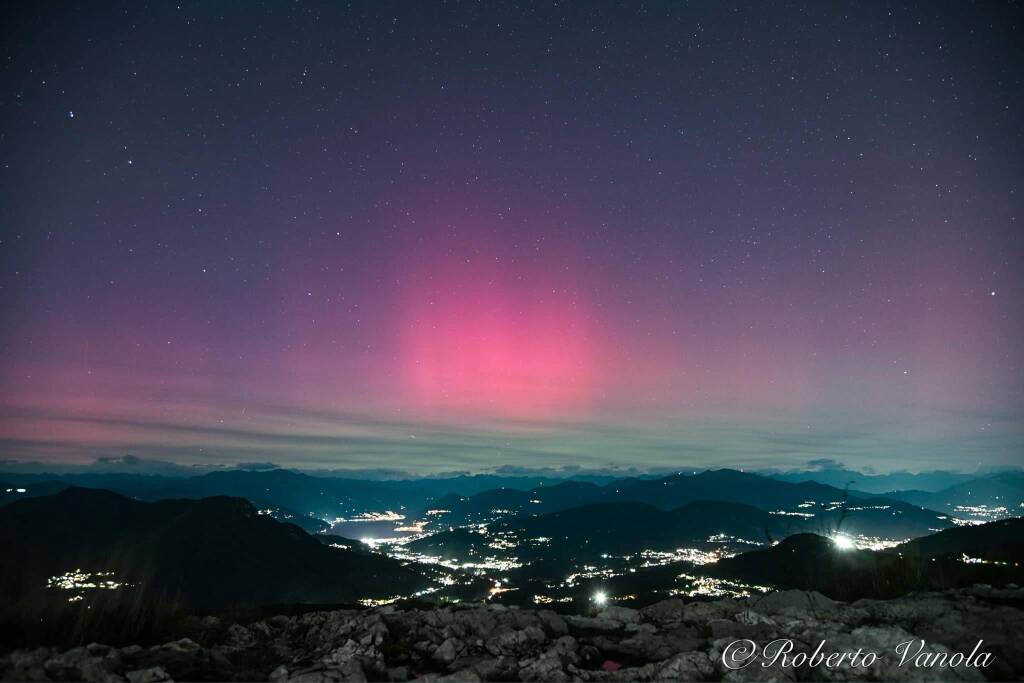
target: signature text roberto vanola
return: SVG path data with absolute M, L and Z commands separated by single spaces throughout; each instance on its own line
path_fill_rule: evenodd
M 984 641 L 979 640 L 970 652 L 953 651 L 941 646 L 931 645 L 920 639 L 912 639 L 900 642 L 889 651 L 860 648 L 853 650 L 831 649 L 827 640 L 821 640 L 813 650 L 809 651 L 792 639 L 776 639 L 761 645 L 751 639 L 731 641 L 723 650 L 721 657 L 723 665 L 730 670 L 742 669 L 755 664 L 765 668 L 796 668 L 809 667 L 869 669 L 882 661 L 895 660 L 897 666 L 932 669 L 949 668 L 986 668 L 993 662 L 992 654 L 983 650 Z

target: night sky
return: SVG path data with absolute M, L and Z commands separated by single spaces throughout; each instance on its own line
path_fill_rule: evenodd
M 342 2 L 5 4 L 0 99 L 0 458 L 70 463 L 129 454 L 187 464 L 268 461 L 294 467 L 391 468 L 419 472 L 526 467 L 794 467 L 821 457 L 873 469 L 974 468 L 1019 463 L 1024 452 L 1024 249 L 1019 181 L 1024 170 L 1024 13 L 1018 3 L 797 4 Z

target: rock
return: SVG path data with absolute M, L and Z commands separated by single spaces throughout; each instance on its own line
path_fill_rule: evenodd
M 100 658 L 91 658 L 85 662 L 81 668 L 81 680 L 93 683 L 115 683 L 123 681 L 125 679 L 114 671 L 119 667 L 120 661 L 109 658 Z
M 147 668 L 131 671 L 126 673 L 125 677 L 129 683 L 159 683 L 172 680 L 166 670 L 159 666 L 155 666 Z
M 779 683 L 789 683 L 798 679 L 794 670 L 784 668 L 778 665 L 774 665 L 767 667 L 762 667 L 758 665 L 752 665 L 744 668 L 727 672 L 720 680 L 732 683 L 746 682 Z
M 364 683 L 368 680 L 362 668 L 357 661 L 353 660 L 341 665 L 319 666 L 297 672 L 287 680 L 297 683 L 331 683 L 343 681 L 349 681 L 357 683 Z
M 745 610 L 736 614 L 734 618 L 739 623 L 751 625 L 764 624 L 775 626 L 776 621 L 753 610 Z
M 473 669 L 465 669 L 447 675 L 429 674 L 418 679 L 423 683 L 478 683 L 483 680 Z
M 465 644 L 455 638 L 448 638 L 433 652 L 433 659 L 439 662 L 447 664 L 453 662 L 465 649 Z
M 564 681 L 569 679 L 565 667 L 578 663 L 580 659 L 577 655 L 578 643 L 572 636 L 565 635 L 555 640 L 547 650 L 539 657 L 535 659 L 524 659 L 519 668 L 519 678 L 524 681 Z
M 846 663 L 833 667 L 818 665 L 814 671 L 816 679 L 826 681 L 849 681 L 872 680 L 895 681 L 984 681 L 984 677 L 978 670 L 961 666 L 956 668 L 938 667 L 919 667 L 910 662 L 902 666 L 897 648 L 904 642 L 921 640 L 916 636 L 896 626 L 870 626 L 856 628 L 848 634 L 842 634 L 827 643 L 827 652 L 847 652 L 862 648 L 866 652 L 880 653 L 877 660 L 867 667 L 854 667 Z M 948 648 L 936 643 L 927 643 L 923 651 L 949 653 Z
M 725 638 L 738 639 L 749 639 L 759 642 L 773 639 L 777 633 L 773 623 L 760 622 L 756 623 L 746 623 L 736 620 L 716 619 L 709 622 L 712 639 L 716 640 Z
M 749 608 L 765 614 L 775 614 L 789 610 L 802 610 L 812 612 L 830 610 L 841 604 L 815 591 L 788 590 L 784 591 L 777 591 L 758 596 L 752 597 L 748 600 Z
M 111 648 L 93 643 L 88 646 L 73 648 L 46 661 L 42 668 L 48 678 L 59 680 L 75 680 L 105 682 L 120 681 L 124 679 L 114 671 L 120 667 L 120 652 Z
M 526 660 L 519 670 L 519 679 L 523 681 L 567 681 L 569 676 L 565 673 L 563 660 L 556 656 L 546 655 L 534 660 Z
M 226 641 L 231 647 L 242 648 L 251 646 L 254 642 L 253 634 L 249 630 L 242 626 L 237 624 L 231 624 L 228 628 L 226 637 Z
M 706 653 L 700 652 L 687 652 L 675 656 L 667 660 L 660 665 L 657 672 L 657 680 L 690 681 L 704 681 L 709 679 L 716 669 Z
M 553 654 L 561 657 L 572 656 L 577 652 L 579 646 L 575 638 L 568 635 L 564 635 L 555 640 L 547 654 Z
M 440 683 L 478 683 L 483 680 L 475 670 L 470 668 L 454 672 L 446 676 L 436 679 Z
M 606 618 L 571 615 L 566 617 L 566 621 L 571 630 L 603 632 L 608 632 L 621 630 L 624 626 L 621 622 Z
M 542 629 L 536 626 L 530 626 L 521 630 L 506 630 L 485 642 L 485 647 L 492 655 L 523 655 L 546 641 L 546 635 Z
M 0 656 L 0 680 L 75 680 L 140 683 L 159 683 L 174 677 L 184 680 L 261 680 L 321 683 L 340 681 L 472 681 L 483 680 L 524 681 L 797 680 L 853 681 L 866 680 L 981 680 L 978 669 L 897 667 L 896 646 L 909 640 L 925 639 L 927 652 L 970 652 L 979 639 L 993 656 L 991 666 L 982 672 L 992 680 L 1018 680 L 1024 670 L 1024 614 L 1019 601 L 987 597 L 1014 589 L 973 587 L 963 590 L 910 595 L 894 600 L 864 600 L 848 605 L 802 591 L 782 591 L 747 600 L 692 602 L 666 600 L 637 611 L 615 606 L 593 616 L 563 616 L 548 610 L 497 608 L 491 605 L 462 605 L 440 609 L 407 610 L 391 609 L 321 611 L 239 624 L 224 622 L 211 631 L 196 617 L 185 624 L 195 639 L 183 638 L 151 647 L 130 646 L 116 649 L 97 642 L 60 651 L 50 648 L 14 651 Z M 866 669 L 754 665 L 731 671 L 721 660 L 723 649 L 734 640 L 750 639 L 764 645 L 778 637 L 793 640 L 794 653 L 811 653 L 819 641 L 826 641 L 827 653 L 860 649 L 888 653 L 886 658 Z
M 472 667 L 480 676 L 483 680 L 513 680 L 519 666 L 520 660 L 517 658 L 506 656 L 501 657 L 480 659 L 475 662 Z
M 370 645 L 379 646 L 387 639 L 389 632 L 387 625 L 383 618 L 379 615 L 373 615 L 366 619 L 359 625 L 358 632 L 360 636 L 359 642 L 364 645 Z
M 400 666 L 398 667 L 394 667 L 388 668 L 386 672 L 388 681 L 397 682 L 403 682 L 408 680 L 413 677 L 408 667 L 404 666 Z
M 732 619 L 742 608 L 735 600 L 728 598 L 712 602 L 687 603 L 685 608 L 683 618 L 684 623 L 692 625 L 703 625 L 714 619 Z
M 150 650 L 162 650 L 169 653 L 192 655 L 199 651 L 202 648 L 188 637 L 166 643 L 162 645 L 156 646 Z
M 537 615 L 544 628 L 551 635 L 557 637 L 568 633 L 568 626 L 564 618 L 549 610 L 539 610 Z
M 44 667 L 45 662 L 55 655 L 55 651 L 50 648 L 39 648 L 31 650 L 15 650 L 0 660 L 0 678 L 7 680 L 36 681 L 46 681 L 50 679 L 45 672 Z
M 684 627 L 659 633 L 649 630 L 655 628 L 651 625 L 642 623 L 641 628 L 627 638 L 619 640 L 605 636 L 600 640 L 603 651 L 633 661 L 645 661 L 652 662 L 665 660 L 680 652 L 697 648 L 705 644 L 705 639 L 695 635 L 692 629 Z
M 611 605 L 606 607 L 599 612 L 598 618 L 611 619 L 625 624 L 634 623 L 640 621 L 640 613 L 636 610 L 615 605 Z
M 648 606 L 640 610 L 641 617 L 646 620 L 652 621 L 659 624 L 665 624 L 682 622 L 685 608 L 685 604 L 682 600 L 676 599 L 669 599 Z

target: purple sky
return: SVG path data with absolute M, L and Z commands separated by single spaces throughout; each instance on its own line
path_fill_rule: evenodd
M 1021 172 L 1022 46 L 1020 17 L 1007 6 L 865 4 L 842 12 L 817 3 L 743 7 L 718 3 L 539 6 L 373 2 L 369 3 L 186 3 L 154 9 L 135 4 L 4 8 L 0 156 L 0 458 L 77 462 L 127 453 L 185 463 L 275 462 L 304 467 L 385 467 L 421 471 L 493 469 L 502 465 L 791 466 L 822 457 L 881 470 L 1019 463 L 1024 450 Z

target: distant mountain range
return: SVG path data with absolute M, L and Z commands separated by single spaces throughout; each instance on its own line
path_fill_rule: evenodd
M 507 488 L 484 492 L 473 496 L 448 496 L 433 502 L 432 509 L 425 512 L 435 528 L 455 527 L 516 517 L 547 514 L 594 503 L 638 502 L 666 511 L 699 501 L 713 501 L 748 506 L 803 522 L 769 525 L 775 528 L 785 526 L 830 533 L 840 530 L 848 533 L 891 538 L 906 538 L 927 534 L 953 525 L 947 516 L 906 502 L 853 493 L 815 482 L 791 483 L 755 474 L 723 469 L 688 475 L 679 474 L 659 479 L 628 479 L 601 486 L 582 482 L 568 482 L 524 491 Z
M 456 528 L 410 542 L 406 548 L 418 553 L 466 562 L 490 555 L 513 555 L 525 562 L 543 561 L 556 564 L 560 573 L 573 564 L 584 562 L 603 555 L 631 555 L 645 550 L 670 551 L 685 547 L 696 548 L 717 547 L 721 544 L 708 545 L 708 537 L 722 533 L 740 540 L 736 544 L 765 543 L 792 532 L 793 519 L 776 516 L 754 507 L 732 503 L 702 501 L 689 504 L 675 510 L 665 511 L 645 503 L 627 502 L 589 504 L 534 517 L 517 517 L 492 523 L 486 536 L 466 528 Z M 503 538 L 516 546 L 505 553 L 498 552 L 491 544 L 494 538 Z
M 964 508 L 983 506 L 989 509 L 1005 508 L 1008 515 L 1018 516 L 1024 514 L 1024 473 L 1018 472 L 1006 472 L 969 480 L 934 492 L 915 490 L 891 491 L 881 495 L 887 498 L 898 500 L 947 512 L 962 517 L 970 517 L 972 511 Z
M 835 510 L 813 517 L 779 515 L 751 505 L 718 501 L 695 501 L 668 511 L 646 503 L 627 501 L 586 504 L 547 514 L 519 516 L 490 522 L 486 534 L 467 527 L 453 528 L 407 543 L 407 551 L 461 563 L 513 558 L 525 567 L 513 571 L 510 575 L 557 583 L 576 568 L 589 564 L 608 565 L 616 558 L 643 557 L 645 552 L 675 555 L 675 559 L 651 556 L 651 562 L 682 561 L 691 556 L 687 553 L 717 551 L 741 553 L 799 534 L 833 534 L 839 531 L 855 536 L 862 532 L 899 532 L 898 539 L 928 533 L 928 523 L 947 528 L 951 523 L 937 515 L 900 503 L 908 512 L 893 514 L 892 506 L 850 511 L 844 519 Z
M 507 486 L 524 490 L 547 484 L 569 483 L 575 480 L 544 477 L 476 475 L 408 480 L 382 480 L 352 479 L 335 476 L 315 476 L 284 469 L 215 471 L 195 476 L 173 476 L 108 472 L 61 473 L 0 473 L 0 504 L 37 495 L 47 495 L 68 486 L 105 489 L 143 500 L 158 500 L 172 498 L 200 498 L 218 495 L 225 495 L 245 498 L 260 508 L 280 509 L 297 523 L 300 516 L 312 516 L 323 519 L 351 516 L 367 511 L 417 511 L 448 494 L 471 495 Z M 610 481 L 611 477 L 589 477 L 590 481 Z M 17 493 L 18 488 L 26 489 L 25 493 Z
M 0 563 L 0 592 L 9 604 L 59 595 L 75 596 L 75 583 L 109 581 L 122 584 L 125 594 L 177 603 L 185 607 L 216 607 L 294 603 L 347 603 L 359 599 L 410 593 L 425 586 L 426 580 L 395 560 L 366 552 L 330 547 L 295 526 L 264 516 L 247 500 L 221 496 L 195 500 L 166 500 L 150 503 L 133 500 L 109 491 L 71 487 L 52 495 L 21 500 L 0 508 L 0 544 L 8 561 Z M 70 583 L 66 589 L 47 587 L 48 582 Z
M 519 515 L 543 514 L 590 503 L 628 501 L 646 502 L 667 511 L 697 500 L 717 500 L 747 504 L 767 510 L 795 511 L 795 506 L 812 500 L 816 506 L 838 501 L 880 498 L 970 519 L 973 514 L 962 506 L 983 505 L 989 509 L 1006 508 L 1006 513 L 975 513 L 977 520 L 1024 513 L 1024 471 L 1010 470 L 980 477 L 948 472 L 912 474 L 864 475 L 837 467 L 767 475 L 731 470 L 715 470 L 657 477 L 649 476 L 615 479 L 609 476 L 581 474 L 576 478 L 534 476 L 464 475 L 442 478 L 377 480 L 302 473 L 284 469 L 220 470 L 195 476 L 174 476 L 96 471 L 57 474 L 14 472 L 0 473 L 0 503 L 51 493 L 65 486 L 109 489 L 137 499 L 198 498 L 220 495 L 241 497 L 313 532 L 324 526 L 312 518 L 331 520 L 370 511 L 394 510 L 413 517 L 426 509 L 451 511 L 433 516 L 435 529 Z M 916 483 L 927 489 L 883 489 L 886 484 Z M 931 487 L 946 482 L 953 484 L 935 491 Z M 919 522 L 912 522 L 908 530 L 921 529 Z M 910 509 L 901 507 L 896 514 L 907 515 Z M 926 524 L 925 530 L 942 527 Z
M 726 500 L 692 500 L 670 509 L 632 499 L 580 504 L 542 514 L 507 515 L 493 520 L 486 530 L 476 527 L 450 529 L 407 543 L 406 551 L 495 568 L 494 558 L 515 561 L 489 574 L 520 588 L 513 599 L 530 600 L 535 590 L 576 593 L 614 585 L 629 593 L 655 593 L 679 586 L 682 574 L 752 584 L 817 590 L 836 598 L 897 595 L 908 591 L 950 587 L 973 581 L 1001 583 L 1021 580 L 1024 520 L 1012 519 L 979 526 L 954 527 L 938 513 L 876 497 L 849 498 L 844 506 L 832 508 L 837 489 L 821 485 L 791 484 L 747 473 L 723 470 L 684 477 L 618 482 L 610 486 L 570 483 L 524 491 L 500 490 L 458 500 L 528 506 L 529 510 L 586 500 L 596 492 L 606 497 L 639 496 L 664 504 L 702 494 L 737 498 L 743 490 L 761 506 Z M 323 534 L 312 536 L 293 524 L 275 520 L 291 513 L 259 507 L 244 499 L 222 496 L 142 502 L 105 490 L 67 487 L 51 495 L 29 497 L 0 507 L 0 546 L 11 561 L 0 563 L 0 591 L 10 608 L 116 594 L 137 602 L 164 602 L 189 609 L 283 604 L 336 603 L 413 594 L 440 577 L 436 565 L 407 565 L 371 551 L 361 544 Z M 898 530 L 922 536 L 888 551 L 872 552 L 841 547 L 827 534 L 842 532 Z M 481 580 L 472 570 L 457 575 L 455 589 L 478 600 Z M 714 562 L 713 550 L 740 553 Z M 775 508 L 794 504 L 799 514 L 781 514 Z M 41 481 L 36 489 L 11 495 L 31 496 L 47 487 Z M 928 535 L 924 526 L 935 523 L 945 530 Z
M 136 499 L 202 498 L 223 495 L 244 498 L 276 519 L 295 523 L 313 534 L 327 530 L 325 520 L 372 511 L 390 510 L 429 520 L 431 529 L 439 530 L 471 524 L 554 513 L 588 504 L 639 502 L 667 512 L 701 500 L 749 506 L 788 520 L 758 525 L 760 529 L 797 529 L 827 534 L 840 530 L 853 534 L 889 538 L 908 538 L 924 535 L 950 526 L 948 505 L 944 515 L 922 507 L 913 495 L 907 500 L 849 491 L 814 482 L 792 483 L 752 473 L 724 469 L 652 479 L 640 478 L 618 480 L 603 485 L 582 481 L 561 481 L 525 489 L 505 487 L 468 494 L 438 492 L 453 482 L 366 481 L 313 476 L 285 470 L 214 472 L 192 478 L 113 474 L 79 474 L 56 480 L 37 475 L 17 475 L 0 489 L 0 503 L 52 493 L 72 485 L 106 488 Z M 1013 488 L 1012 476 L 1007 484 L 986 480 L 994 490 Z M 473 486 L 482 485 L 499 477 L 473 481 Z
M 823 466 L 805 470 L 764 473 L 774 478 L 795 483 L 806 481 L 812 481 L 840 488 L 849 487 L 863 492 L 881 494 L 889 491 L 910 489 L 929 491 L 936 491 L 981 477 L 992 473 L 967 473 L 939 470 L 919 472 L 896 472 L 881 474 L 865 473 L 849 469 L 827 461 Z
M 523 539 L 546 537 L 557 547 L 577 547 L 588 546 L 599 552 L 613 554 L 630 553 L 645 549 L 667 550 L 706 543 L 709 537 L 717 534 L 764 543 L 791 533 L 793 520 L 771 514 L 749 505 L 716 501 L 698 501 L 667 512 L 647 503 L 627 502 L 592 504 L 536 517 L 518 518 L 494 524 L 494 531 L 510 531 Z

